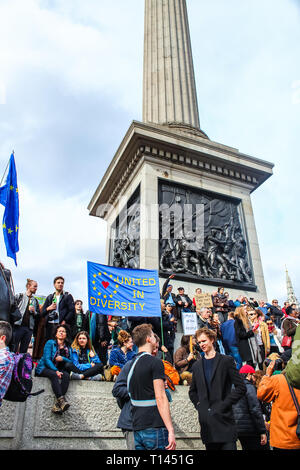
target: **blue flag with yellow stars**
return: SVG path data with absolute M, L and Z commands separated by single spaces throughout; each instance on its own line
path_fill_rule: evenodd
M 16 254 L 19 250 L 18 236 L 19 230 L 19 199 L 16 168 L 15 165 L 14 154 L 12 154 L 9 163 L 9 168 L 6 183 L 3 187 L 0 188 L 0 202 L 5 208 L 3 219 L 3 230 L 5 246 L 6 246 L 7 256 L 13 258 L 17 266 Z
M 147 270 L 120 268 L 88 262 L 88 286 L 89 310 L 94 313 L 117 316 L 156 317 L 161 317 L 161 308 L 158 272 L 154 270 Z

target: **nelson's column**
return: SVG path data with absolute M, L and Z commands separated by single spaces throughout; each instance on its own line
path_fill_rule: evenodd
M 224 286 L 234 301 L 240 293 L 258 299 L 267 299 L 263 272 L 251 201 L 251 193 L 272 175 L 273 164 L 245 154 L 234 148 L 212 141 L 200 127 L 186 0 L 145 0 L 144 72 L 143 85 L 143 122 L 133 121 L 130 126 L 92 198 L 88 207 L 90 215 L 103 218 L 107 223 L 106 264 L 120 267 L 150 269 L 158 269 L 161 285 L 172 272 L 176 276 L 172 282 L 175 288 L 182 285 L 191 298 L 198 286 L 205 292 L 214 292 L 218 286 Z

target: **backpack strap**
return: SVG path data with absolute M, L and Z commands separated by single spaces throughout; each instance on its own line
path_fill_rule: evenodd
M 140 358 L 146 355 L 150 355 L 149 353 L 145 352 L 142 353 L 142 354 L 135 359 L 133 364 L 129 372 L 127 379 L 127 388 L 128 392 L 131 402 L 132 405 L 138 407 L 145 407 L 156 406 L 157 404 L 156 400 L 155 399 L 149 400 L 133 400 L 129 391 L 129 386 L 131 378 L 133 374 L 134 369 L 137 363 Z
M 290 391 L 292 397 L 297 411 L 298 417 L 300 417 L 300 408 L 297 398 L 295 394 L 295 392 L 293 388 L 288 381 L 287 378 L 286 378 Z

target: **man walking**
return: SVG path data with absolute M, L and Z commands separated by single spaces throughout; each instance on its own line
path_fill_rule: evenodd
M 157 342 L 150 324 L 143 324 L 138 326 L 133 330 L 132 335 L 133 341 L 138 348 L 138 354 L 132 362 L 132 366 L 128 375 L 127 385 L 132 407 L 132 414 L 135 445 L 135 450 L 152 450 L 156 449 L 171 450 L 176 450 L 176 445 L 175 436 L 170 411 L 168 399 L 165 390 L 165 377 L 164 366 L 162 361 L 152 355 L 157 346 Z

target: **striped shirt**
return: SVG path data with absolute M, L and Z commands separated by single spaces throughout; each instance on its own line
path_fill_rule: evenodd
M 1 407 L 3 397 L 4 397 L 8 388 L 10 384 L 13 370 L 14 366 L 14 357 L 12 353 L 10 352 L 8 347 L 7 347 L 0 349 L 0 405 Z

